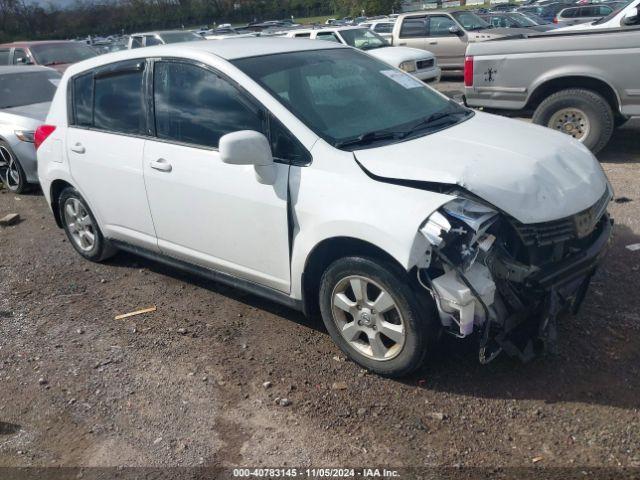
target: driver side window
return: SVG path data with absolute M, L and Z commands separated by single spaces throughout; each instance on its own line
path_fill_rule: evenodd
M 446 16 L 431 16 L 429 25 L 430 37 L 443 37 L 455 35 L 449 32 L 449 28 L 456 26 L 457 28 L 457 25 L 450 17 Z

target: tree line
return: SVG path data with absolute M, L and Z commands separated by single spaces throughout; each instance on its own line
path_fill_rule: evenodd
M 229 23 L 238 23 L 276 19 L 311 17 L 329 15 L 340 17 L 351 15 L 360 15 L 363 10 L 368 15 L 386 14 L 399 7 L 399 0 L 204 0 L 76 0 L 72 5 L 65 8 L 55 7 L 51 4 L 37 4 L 27 3 L 23 0 L 0 0 L 0 42 L 18 39 L 65 39 L 97 35 L 128 33 L 147 30 L 189 27 Z

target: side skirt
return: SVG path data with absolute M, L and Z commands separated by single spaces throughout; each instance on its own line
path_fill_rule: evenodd
M 131 245 L 121 241 L 109 239 L 109 241 L 119 249 L 150 260 L 155 261 L 179 270 L 245 291 L 249 293 L 299 311 L 303 311 L 303 301 L 292 298 L 286 294 L 265 286 L 246 280 L 236 277 L 227 273 L 205 268 L 161 254 L 153 252 L 143 248 Z

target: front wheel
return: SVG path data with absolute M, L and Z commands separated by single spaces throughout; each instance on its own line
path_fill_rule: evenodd
M 532 119 L 534 123 L 545 126 L 569 135 L 580 141 L 595 154 L 605 147 L 612 135 L 614 128 L 614 115 L 610 105 L 601 95 L 591 90 L 579 89 L 566 89 L 551 95 L 542 102 L 535 111 Z
M 348 357 L 365 368 L 384 376 L 397 377 L 409 374 L 422 364 L 433 340 L 437 337 L 433 310 L 426 301 L 422 303 L 410 286 L 406 272 L 390 262 L 364 257 L 346 257 L 332 263 L 322 276 L 320 290 L 320 305 L 323 321 L 333 340 Z

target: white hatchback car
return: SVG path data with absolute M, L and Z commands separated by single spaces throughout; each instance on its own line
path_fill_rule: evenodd
M 332 338 L 347 355 L 364 367 L 384 375 L 405 375 L 420 365 L 440 330 L 460 338 L 479 333 L 480 361 L 487 362 L 503 350 L 527 359 L 539 339 L 553 340 L 555 319 L 564 310 L 578 308 L 613 229 L 606 208 L 613 192 L 594 156 L 580 142 L 545 128 L 469 110 L 446 98 L 412 77 L 355 49 L 317 41 L 264 38 L 170 45 L 109 54 L 71 66 L 62 79 L 45 125 L 36 132 L 39 178 L 48 203 L 78 253 L 91 261 L 103 260 L 120 248 L 238 287 L 311 314 L 320 313 Z

